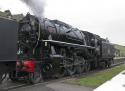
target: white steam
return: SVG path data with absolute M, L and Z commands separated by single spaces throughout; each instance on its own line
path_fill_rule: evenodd
M 45 4 L 45 0 L 20 0 L 23 2 L 32 10 L 33 14 L 37 16 L 38 17 L 43 17 Z

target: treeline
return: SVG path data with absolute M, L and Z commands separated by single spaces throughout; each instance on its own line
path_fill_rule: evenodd
M 120 45 L 116 44 L 115 43 L 116 52 L 116 56 L 123 57 L 125 57 L 125 46 Z

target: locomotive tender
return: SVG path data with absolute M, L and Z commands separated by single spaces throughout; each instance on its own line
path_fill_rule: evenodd
M 16 70 L 9 75 L 12 80 L 16 80 L 21 77 L 27 78 L 28 81 L 32 83 L 36 83 L 40 81 L 45 77 L 54 76 L 58 77 L 68 75 L 72 75 L 76 73 L 80 74 L 80 73 L 89 71 L 89 70 L 101 67 L 102 68 L 106 67 L 110 67 L 112 61 L 114 56 L 114 47 L 108 40 L 104 39 L 99 36 L 89 32 L 80 30 L 69 25 L 63 22 L 56 20 L 51 20 L 43 18 L 38 18 L 32 15 L 28 14 L 19 22 L 18 37 L 18 58 Z
M 17 37 L 18 31 L 17 33 L 18 29 L 18 23 L 15 21 L 9 18 L 1 17 L 0 18 L 0 84 L 2 81 L 6 76 L 6 74 L 11 72 L 15 70 L 16 66 L 17 54 L 16 56 L 17 52 Z

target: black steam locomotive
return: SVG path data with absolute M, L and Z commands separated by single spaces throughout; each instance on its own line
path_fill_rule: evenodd
M 0 84 L 5 77 L 6 77 L 7 73 L 13 72 L 15 70 L 16 66 L 17 54 L 16 56 L 17 52 L 17 37 L 18 31 L 17 33 L 18 29 L 18 23 L 15 21 L 9 18 L 1 17 L 0 15 Z
M 86 72 L 92 69 L 99 68 L 110 67 L 112 61 L 114 56 L 114 47 L 108 40 L 104 39 L 99 36 L 86 31 L 83 31 L 73 27 L 63 22 L 56 20 L 51 20 L 43 18 L 38 18 L 29 14 L 27 14 L 27 16 L 22 19 L 19 23 L 18 36 L 18 59 L 16 69 L 17 70 L 10 74 L 10 78 L 13 80 L 16 80 L 21 77 L 27 78 L 29 82 L 33 83 L 37 83 L 38 82 L 42 79 L 46 77 L 52 76 L 57 77 L 68 75 L 72 75 L 76 73 L 81 74 L 79 73 Z

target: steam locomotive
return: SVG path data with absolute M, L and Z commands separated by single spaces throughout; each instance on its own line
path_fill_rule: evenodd
M 0 82 L 1 84 L 4 78 L 5 78 L 8 73 L 13 72 L 16 68 L 17 52 L 17 37 L 18 31 L 17 33 L 18 29 L 18 22 L 15 21 L 15 20 L 5 17 L 7 18 L 3 17 L 0 16 Z
M 67 75 L 80 74 L 83 72 L 87 72 L 92 69 L 110 67 L 112 61 L 114 57 L 114 52 L 115 50 L 113 44 L 111 44 L 108 40 L 104 39 L 97 35 L 89 32 L 80 30 L 76 28 L 73 28 L 72 26 L 58 20 L 51 20 L 44 18 L 39 18 L 29 14 L 28 14 L 19 22 L 18 37 L 18 50 L 17 54 L 18 62 L 17 60 L 16 70 L 11 73 L 10 76 L 11 80 L 17 80 L 20 78 L 26 78 L 28 82 L 32 83 L 36 83 L 40 82 L 44 78 L 52 76 L 57 77 L 61 77 Z

